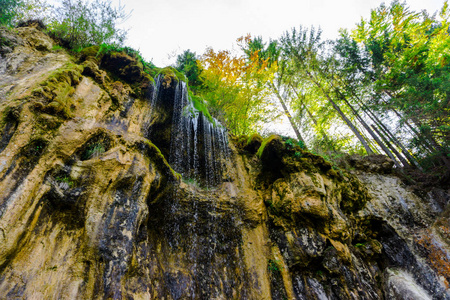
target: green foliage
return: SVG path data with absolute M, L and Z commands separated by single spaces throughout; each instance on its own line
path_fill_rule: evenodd
M 58 182 L 62 182 L 67 183 L 67 184 L 69 187 L 70 188 L 74 187 L 75 183 L 69 176 L 65 175 L 60 175 L 62 176 L 58 176 L 54 179 Z
M 268 262 L 268 270 L 272 273 L 277 273 L 282 271 L 283 269 L 283 267 L 281 261 L 276 259 L 269 259 Z
M 52 46 L 52 51 L 57 51 L 63 49 L 63 47 L 59 45 L 56 44 Z
M 53 7 L 45 0 L 20 0 L 20 5 L 17 11 L 16 20 L 17 26 L 21 26 L 21 22 L 25 23 L 29 21 L 36 22 L 43 22 L 39 25 L 44 25 L 40 27 L 44 30 L 45 24 L 51 22 L 52 18 L 52 11 Z
M 78 50 L 91 45 L 99 45 L 104 43 L 121 45 L 124 41 L 126 37 L 126 31 L 118 28 L 119 23 L 124 20 L 130 15 L 125 12 L 124 6 L 113 7 L 111 0 L 96 0 L 89 2 L 82 0 L 63 0 L 60 6 L 53 11 L 54 18 L 49 25 L 50 32 L 56 38 L 60 39 L 65 46 L 71 49 Z
M 255 133 L 262 128 L 263 124 L 271 121 L 277 117 L 276 110 L 265 87 L 266 82 L 269 81 L 273 74 L 274 68 L 266 68 L 266 65 L 260 65 L 255 56 L 253 61 L 249 61 L 244 55 L 234 55 L 229 51 L 220 51 L 216 53 L 213 49 L 208 49 L 199 62 L 201 66 L 202 70 L 200 77 L 202 81 L 202 87 L 198 91 L 208 103 L 208 108 L 211 114 L 229 129 L 232 134 L 239 135 Z
M 263 141 L 261 145 L 256 154 L 257 154 L 258 157 L 261 157 L 267 144 L 273 140 L 275 139 L 279 139 L 279 136 L 277 135 L 272 135 L 263 140 Z
M 294 158 L 298 159 L 302 157 L 302 153 L 298 151 L 297 150 L 294 154 Z
M 204 99 L 200 96 L 195 95 L 190 89 L 188 92 L 189 93 L 189 97 L 192 102 L 195 109 L 203 114 L 212 124 L 217 125 L 215 121 L 212 117 L 208 109 L 207 104 Z
M 88 146 L 82 155 L 82 159 L 85 160 L 100 156 L 102 154 L 106 151 L 105 145 L 101 141 L 90 144 L 89 146 Z
M 188 80 L 189 86 L 193 89 L 195 89 L 201 85 L 201 81 L 200 77 L 201 69 L 199 66 L 197 57 L 195 52 L 192 52 L 188 49 L 181 54 L 177 56 L 177 59 L 175 67 L 180 72 L 184 73 Z
M 366 243 L 359 243 L 355 244 L 356 249 L 357 248 L 360 248 L 364 247 Z
M 182 177 L 182 181 L 187 184 L 190 185 L 194 186 L 198 188 L 200 185 L 200 183 L 194 178 L 188 178 Z
M 373 83 L 375 95 L 368 104 L 382 112 L 395 110 L 401 126 L 408 124 L 415 124 L 410 127 L 413 140 L 410 146 L 418 157 L 440 156 L 450 169 L 450 164 L 447 159 L 450 136 L 450 117 L 448 100 L 450 96 L 450 36 L 448 32 L 450 21 L 450 12 L 447 0 L 443 5 L 438 17 L 429 15 L 425 12 L 417 12 L 410 10 L 406 3 L 394 1 L 388 6 L 383 5 L 373 10 L 369 20 L 363 20 L 352 33 L 353 37 L 364 55 L 368 58 L 369 63 L 362 63 L 355 61 L 355 65 L 368 65 L 374 71 L 370 73 L 363 73 L 365 80 Z
M 292 149 L 296 147 L 297 146 L 304 150 L 306 149 L 306 147 L 303 141 L 297 141 L 291 138 L 289 138 L 284 141 L 284 142 L 287 149 Z
M 0 25 L 8 26 L 12 26 L 13 25 L 13 21 L 17 15 L 18 13 L 19 8 L 24 4 L 22 1 L 12 0 L 0 0 Z

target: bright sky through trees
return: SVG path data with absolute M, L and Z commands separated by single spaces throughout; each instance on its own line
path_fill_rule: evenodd
M 217 50 L 231 49 L 237 38 L 249 33 L 253 36 L 262 36 L 266 41 L 270 38 L 276 39 L 284 32 L 300 25 L 322 27 L 324 38 L 337 38 L 339 28 L 353 28 L 361 17 L 368 18 L 371 9 L 378 7 L 383 2 L 389 3 L 391 1 L 371 0 L 235 0 L 128 0 L 120 3 L 125 4 L 126 10 L 133 10 L 131 17 L 122 26 L 130 29 L 126 44 L 141 51 L 144 57 L 161 67 L 174 63 L 177 55 L 186 49 L 190 49 L 198 54 L 203 54 L 207 46 Z M 407 4 L 414 10 L 418 11 L 425 9 L 432 14 L 442 7 L 444 0 L 406 0 Z M 119 0 L 113 0 L 118 4 Z

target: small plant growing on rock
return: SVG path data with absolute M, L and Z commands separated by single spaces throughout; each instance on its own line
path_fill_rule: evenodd
M 360 248 L 364 247 L 366 243 L 359 243 L 355 244 L 356 249 L 357 248 Z
M 283 267 L 280 261 L 281 260 L 273 259 L 269 259 L 268 262 L 268 270 L 272 273 L 274 273 L 279 272 L 283 270 Z
M 88 159 L 100 156 L 102 154 L 106 151 L 105 149 L 105 145 L 99 141 L 88 146 L 83 156 L 87 159 Z
M 296 158 L 297 159 L 302 157 L 302 153 L 298 151 L 297 150 L 294 154 L 294 158 Z
M 74 185 L 74 181 L 71 180 L 69 176 L 59 176 L 55 178 L 56 181 L 60 183 L 65 184 L 70 188 L 72 188 Z
M 287 149 L 292 149 L 298 146 L 299 147 L 302 149 L 306 149 L 306 147 L 303 141 L 297 141 L 291 138 L 287 138 L 284 142 L 286 146 Z
M 184 178 L 183 176 L 182 181 L 185 183 L 189 185 L 197 187 L 197 188 L 201 186 L 200 185 L 198 181 L 194 178 Z

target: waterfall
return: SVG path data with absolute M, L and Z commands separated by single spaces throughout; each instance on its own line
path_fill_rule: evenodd
M 169 162 L 171 166 L 185 178 L 190 179 L 203 186 L 207 187 L 211 187 L 215 186 L 221 182 L 223 165 L 223 161 L 228 155 L 228 145 L 227 134 L 224 127 L 215 119 L 210 120 L 200 111 L 195 108 L 193 103 L 188 94 L 187 86 L 185 82 L 180 81 L 176 86 L 173 107 L 172 123 Z

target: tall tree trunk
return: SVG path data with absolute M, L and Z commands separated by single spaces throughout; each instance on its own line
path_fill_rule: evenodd
M 422 134 L 415 128 L 410 124 L 408 120 L 403 117 L 394 107 L 390 107 L 390 108 L 397 116 L 401 120 L 403 120 L 403 123 L 418 137 L 422 136 Z M 436 149 L 434 149 L 430 142 L 425 139 L 419 139 L 420 143 L 422 144 L 425 149 L 428 149 L 429 153 L 435 152 Z M 390 97 L 393 98 L 392 94 L 387 91 L 384 92 Z
M 388 147 L 395 153 L 399 153 L 395 155 L 399 158 L 399 159 L 405 166 L 408 165 L 415 166 L 421 170 L 422 169 L 418 162 L 406 149 L 403 145 L 390 131 L 379 119 L 370 109 L 360 98 L 354 91 L 352 88 L 348 89 L 356 100 L 358 100 L 359 106 L 380 129 L 382 132 L 379 132 L 375 127 L 373 128 L 378 134 L 385 142 Z M 400 148 L 404 156 L 409 160 L 409 165 L 395 148 L 394 150 L 391 143 L 393 143 Z M 344 86 L 348 86 L 343 81 L 338 79 L 338 82 L 341 82 Z M 388 140 L 384 139 L 383 133 L 387 136 Z
M 338 88 L 335 88 L 335 89 L 339 96 L 347 105 L 360 123 L 382 149 L 386 154 L 388 156 L 392 159 L 397 167 L 401 168 L 401 166 L 398 162 L 397 160 L 389 149 L 380 139 L 379 137 L 370 127 L 348 101 L 344 95 L 340 92 Z M 399 158 L 402 163 L 403 163 L 403 158 Z M 409 165 L 405 160 L 406 164 L 405 166 Z
M 307 69 L 306 72 L 308 76 L 311 80 L 324 94 L 327 99 L 332 105 L 333 107 L 338 113 L 342 119 L 352 131 L 364 147 L 368 155 L 369 154 L 373 154 L 373 152 L 366 141 L 357 129 L 353 124 L 346 116 L 339 107 L 331 98 L 328 93 L 322 86 Z
M 400 148 L 403 155 L 407 158 L 410 163 L 411 166 L 415 166 L 416 167 L 420 170 L 424 170 L 422 168 L 415 157 L 413 157 L 410 153 L 404 146 L 394 135 L 370 109 L 363 103 L 361 103 L 362 107 L 364 111 L 380 129 L 388 138 L 391 142 L 395 144 L 398 148 Z
M 407 160 L 406 162 L 406 160 L 385 137 L 376 127 L 375 125 L 371 125 L 374 131 L 382 138 L 384 142 L 388 147 L 397 157 L 405 167 L 410 165 L 409 164 Z
M 287 117 L 299 141 L 302 141 L 306 148 L 306 144 L 298 129 L 298 128 L 293 119 L 286 105 L 284 100 L 279 93 L 279 91 L 276 87 L 271 81 L 269 84 L 270 87 L 277 97 L 280 103 L 281 104 L 285 114 Z
M 316 127 L 318 127 L 318 123 L 316 119 L 306 105 L 303 100 L 303 99 L 298 93 L 296 89 L 294 88 L 292 84 L 289 84 L 290 87 L 293 92 L 294 92 L 298 99 L 302 99 L 302 100 L 300 100 L 303 107 L 307 113 L 309 117 L 312 121 Z M 324 130 L 321 130 L 321 133 L 326 141 L 328 145 L 329 145 L 332 147 L 331 151 L 336 151 L 336 149 L 335 149 L 331 139 L 328 136 Z
M 430 142 L 431 144 L 435 149 L 437 151 L 441 153 L 441 157 L 440 155 L 441 160 L 449 170 L 450 172 L 450 160 L 446 157 L 446 153 L 444 149 L 442 147 L 434 138 L 430 133 L 426 133 L 425 136 Z M 411 118 L 416 126 L 420 128 L 422 124 L 420 122 L 417 118 L 413 117 Z

